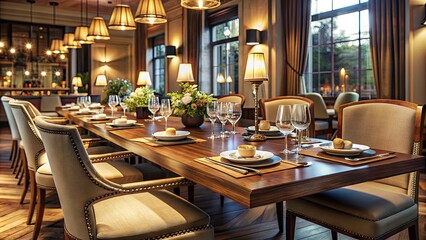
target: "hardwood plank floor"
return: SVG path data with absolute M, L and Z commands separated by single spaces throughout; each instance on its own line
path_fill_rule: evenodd
M 223 207 L 220 206 L 219 195 L 204 188 L 197 185 L 195 192 L 195 204 L 210 215 L 215 229 L 215 238 L 219 240 L 226 239 L 256 240 L 263 239 L 285 239 L 285 234 L 279 234 L 276 219 L 275 205 L 271 205 L 250 209 L 246 209 L 232 200 L 226 199 Z M 26 220 L 28 212 L 29 200 L 29 193 L 23 205 L 19 203 L 22 186 L 17 186 L 17 180 L 11 172 L 9 158 L 11 146 L 10 135 L 10 130 L 6 127 L 0 127 L 0 239 L 31 239 L 34 224 L 26 225 Z M 55 192 L 47 192 L 46 207 L 44 218 L 44 222 L 40 234 L 39 239 L 63 239 L 63 217 L 58 198 Z M 317 225 L 298 218 L 296 228 L 296 239 L 312 240 L 331 239 L 331 234 L 329 230 Z M 420 239 L 426 239 L 426 179 L 425 174 L 421 174 L 420 211 Z M 388 239 L 395 240 L 401 240 L 408 239 L 408 232 L 404 231 Z M 343 235 L 339 235 L 339 239 L 353 239 Z M 182 188 L 182 196 L 186 198 L 186 192 Z

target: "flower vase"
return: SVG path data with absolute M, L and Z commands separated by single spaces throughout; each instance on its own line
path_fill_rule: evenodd
M 203 124 L 204 120 L 204 116 L 202 115 L 195 114 L 195 115 L 191 117 L 191 116 L 187 114 L 183 114 L 181 118 L 182 123 L 187 127 L 199 127 Z
M 150 112 L 148 108 L 149 107 L 137 107 L 135 108 L 136 114 L 136 118 L 139 119 L 148 119 L 149 117 Z

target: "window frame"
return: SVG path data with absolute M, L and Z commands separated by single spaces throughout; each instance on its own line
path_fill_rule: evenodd
M 159 34 L 161 35 L 157 35 L 150 38 L 152 51 L 152 88 L 156 90 L 157 85 L 156 76 L 157 78 L 156 71 L 156 65 L 157 60 L 163 61 L 164 63 L 164 73 L 162 77 L 163 77 L 164 86 L 164 92 L 156 92 L 162 95 L 166 94 L 166 68 L 165 63 L 166 65 L 165 58 L 165 40 L 164 42 L 165 35 L 163 34 Z M 156 47 L 158 47 L 159 46 L 164 46 L 164 55 L 162 55 L 156 56 Z M 157 45 L 156 40 L 158 40 L 158 44 Z

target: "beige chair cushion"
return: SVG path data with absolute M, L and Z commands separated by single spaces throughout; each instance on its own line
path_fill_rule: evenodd
M 119 151 L 115 148 L 110 146 L 94 146 L 86 149 L 88 153 L 91 157 L 95 157 L 96 155 L 110 153 L 116 152 Z
M 242 98 L 237 96 L 227 96 L 220 98 L 216 101 L 221 102 L 225 102 L 240 103 L 241 105 L 242 101 Z
M 318 93 L 307 93 L 303 96 L 310 99 L 314 102 L 314 114 L 316 119 L 328 119 L 329 117 L 329 116 L 325 102 L 321 95 Z
M 326 130 L 327 130 L 329 126 L 328 125 L 328 121 L 322 120 L 315 120 L 315 131 Z
M 356 232 L 364 236 L 374 238 L 382 235 L 404 223 L 416 219 L 418 210 L 417 206 L 412 199 L 405 194 L 388 191 L 385 188 L 378 192 L 376 186 L 368 186 L 368 184 L 360 184 L 332 190 L 294 200 L 287 201 L 287 209 L 306 217 L 308 219 L 316 219 L 339 229 L 349 232 Z M 320 220 L 317 216 L 321 216 Z
M 333 109 L 327 109 L 327 114 L 330 116 L 335 116 L 336 114 L 335 110 Z
M 265 102 L 265 119 L 270 121 L 275 122 L 276 120 L 276 116 L 279 105 L 284 105 L 303 104 L 308 104 L 307 102 L 299 99 L 278 99 L 278 100 L 267 102 Z
M 118 237 L 121 239 L 144 239 L 170 233 L 188 229 L 209 224 L 209 216 L 193 205 L 177 196 L 167 191 L 162 190 L 149 193 L 143 193 L 113 197 L 93 204 L 93 210 L 97 232 L 97 238 L 102 239 L 110 239 Z M 123 202 L 127 206 L 123 208 Z
M 60 115 L 56 112 L 41 112 L 42 117 L 43 116 L 52 117 L 57 117 Z

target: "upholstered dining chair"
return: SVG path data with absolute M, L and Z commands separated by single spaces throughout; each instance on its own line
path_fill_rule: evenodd
M 332 122 L 334 114 L 334 112 L 328 111 L 327 112 L 327 107 L 323 98 L 319 93 L 307 93 L 303 96 L 313 101 L 314 103 L 315 126 L 315 131 L 316 135 L 318 135 L 327 134 L 329 139 L 330 138 L 332 133 L 333 133 Z
M 287 201 L 287 239 L 294 239 L 294 234 L 296 217 L 303 218 L 331 229 L 333 239 L 337 239 L 337 232 L 360 239 L 384 239 L 407 228 L 411 239 L 418 239 L 418 194 L 419 172 L 410 173 L 335 189 L 323 192 L 305 197 Z M 404 153 L 420 154 L 422 149 L 422 132 L 425 110 L 416 104 L 397 100 L 383 100 L 377 99 L 344 104 L 340 107 L 339 116 L 338 137 L 350 140 L 355 143 L 365 144 L 373 148 Z
M 38 234 L 42 223 L 45 201 L 45 190 L 54 190 L 55 186 L 47 156 L 45 152 L 43 143 L 39 137 L 38 132 L 30 115 L 23 104 L 19 104 L 12 101 L 10 105 L 15 118 L 16 122 L 21 134 L 23 145 L 25 150 L 22 154 L 24 158 L 26 173 L 24 188 L 21 198 L 22 203 L 29 185 L 31 189 L 31 194 L 29 211 L 27 224 L 30 224 L 33 216 L 37 199 L 37 213 L 35 227 L 33 234 L 33 239 L 37 239 Z M 95 170 L 102 176 L 112 182 L 121 183 L 137 182 L 144 179 L 144 173 L 123 161 L 110 161 L 112 160 L 125 158 L 132 154 L 126 151 L 120 152 L 104 152 L 109 148 L 95 147 L 93 151 L 92 147 L 86 150 L 93 155 L 89 155 Z
M 55 117 L 59 115 L 57 113 L 55 108 L 62 105 L 60 96 L 55 94 L 50 94 L 52 95 L 45 95 L 41 96 L 40 111 L 43 115 L 47 116 L 51 116 Z
M 308 104 L 310 108 L 310 112 L 312 121 L 316 117 L 314 113 L 314 102 L 308 98 L 297 96 L 281 96 L 273 98 L 265 99 L 261 99 L 260 101 L 261 115 L 263 119 L 268 120 L 275 123 L 277 111 L 279 106 L 280 105 L 304 104 Z M 309 137 L 315 137 L 315 124 L 310 124 L 309 129 Z
M 195 206 L 170 192 L 161 189 L 185 185 L 189 182 L 185 178 L 179 177 L 126 184 L 118 184 L 107 180 L 98 174 L 90 160 L 76 128 L 48 123 L 38 116 L 35 121 L 44 143 L 64 215 L 64 225 L 65 239 L 160 239 L 164 238 L 183 239 L 213 239 L 213 229 L 208 215 Z
M 334 104 L 334 109 L 336 118 L 338 116 L 339 108 L 342 105 L 348 103 L 355 102 L 359 101 L 359 94 L 355 92 L 343 92 L 338 95 Z
M 245 96 L 241 94 L 228 94 L 230 95 L 226 95 L 219 97 L 218 98 L 217 102 L 229 102 L 240 103 L 241 105 L 241 107 L 242 109 L 245 103 Z

